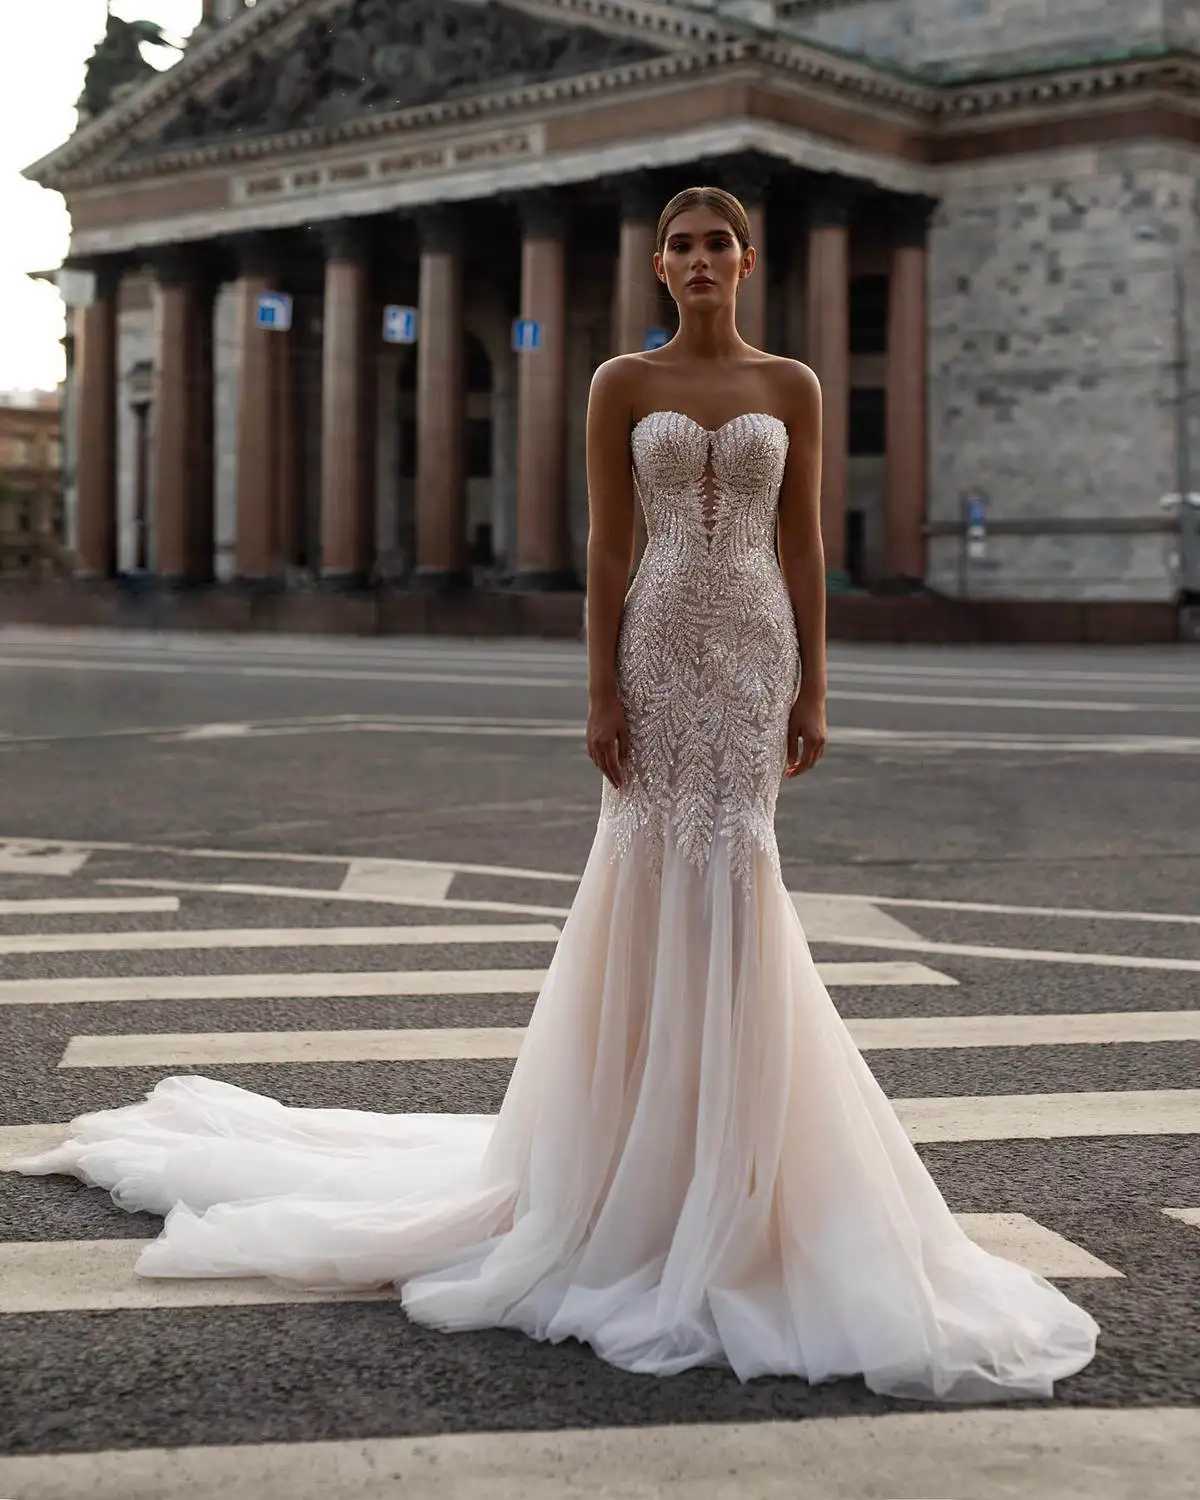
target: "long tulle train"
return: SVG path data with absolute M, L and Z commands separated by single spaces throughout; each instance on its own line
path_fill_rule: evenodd
M 727 1363 L 740 1379 L 789 1373 L 815 1381 L 860 1374 L 876 1392 L 952 1402 L 1042 1396 L 1093 1358 L 1098 1329 L 1093 1319 L 1045 1280 L 978 1247 L 960 1229 L 842 1023 L 815 969 L 796 912 L 766 854 L 759 856 L 749 900 L 743 900 L 719 837 L 703 873 L 668 844 L 659 876 L 641 836 L 619 861 L 602 824 L 497 1118 L 293 1108 L 225 1084 L 195 1076 L 167 1078 L 141 1103 L 75 1120 L 69 1143 L 18 1166 L 28 1173 L 64 1172 L 110 1190 L 120 1206 L 167 1216 L 162 1236 L 144 1251 L 137 1270 L 156 1278 L 265 1275 L 317 1289 L 396 1285 L 412 1318 L 443 1330 L 511 1326 L 543 1341 L 577 1337 L 617 1367 L 665 1376 L 702 1363 Z

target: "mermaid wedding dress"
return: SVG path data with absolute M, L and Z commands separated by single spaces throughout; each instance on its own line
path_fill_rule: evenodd
M 26 1173 L 68 1173 L 109 1190 L 120 1206 L 167 1216 L 163 1234 L 142 1253 L 137 1270 L 150 1277 L 270 1276 L 317 1290 L 395 1286 L 411 1318 L 442 1330 L 512 1327 L 540 1340 L 580 1339 L 617 1367 L 664 1376 L 700 1364 L 727 1364 L 739 1378 L 792 1374 L 816 1381 L 860 1374 L 879 1393 L 948 1402 L 1041 1396 L 1093 1358 L 1098 1325 L 1047 1281 L 976 1246 L 959 1227 L 829 1000 L 781 877 L 773 823 L 799 666 L 794 620 L 774 549 L 776 508 L 789 440 L 778 419 L 751 413 L 710 432 L 677 412 L 653 412 L 632 431 L 632 465 L 647 517 L 649 544 L 622 614 L 617 673 L 632 739 L 623 787 L 604 785 L 596 838 L 497 1118 L 296 1108 L 199 1076 L 166 1078 L 142 1103 L 76 1119 L 68 1143 L 19 1166 Z

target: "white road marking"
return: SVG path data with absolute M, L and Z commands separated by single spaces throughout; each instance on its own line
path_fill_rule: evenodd
M 1184 1208 L 1165 1208 L 1161 1211 L 1169 1217 L 1188 1225 L 1200 1228 L 1200 1207 L 1186 1207 Z
M 1178 1011 L 995 1015 L 948 1017 L 858 1018 L 846 1022 L 857 1045 L 863 1050 L 907 1049 L 969 1049 L 1007 1047 L 1171 1043 L 1200 1040 L 1200 1010 Z
M 700 1421 L 674 1425 L 441 1434 L 407 1438 L 365 1438 L 307 1443 L 235 1444 L 0 1457 L 0 1492 L 25 1500 L 176 1500 L 220 1494 L 222 1500 L 393 1500 L 571 1500 L 606 1495 L 647 1500 L 894 1500 L 954 1496 L 963 1500 L 1013 1500 L 1017 1495 L 1057 1500 L 1183 1500 L 1195 1496 L 1195 1455 L 1200 1447 L 1200 1409 L 1193 1407 L 1088 1408 L 1047 1403 L 1032 1409 L 979 1408 L 730 1424 Z
M 956 1214 L 958 1222 L 971 1239 L 992 1253 L 1022 1266 L 1045 1278 L 1124 1278 L 1124 1273 L 1111 1267 L 1078 1245 L 1026 1215 L 1008 1212 Z
M 408 896 L 391 893 L 318 889 L 235 882 L 206 882 L 121 878 L 106 878 L 97 882 L 103 885 L 126 888 L 174 890 L 198 893 L 304 900 L 310 901 L 366 903 L 413 909 L 469 911 L 566 919 L 570 908 L 511 902 L 448 898 L 436 899 L 431 896 Z
M 218 1306 L 362 1300 L 364 1293 L 311 1293 L 281 1286 L 264 1278 L 152 1279 L 135 1274 L 134 1263 L 149 1241 L 129 1239 L 85 1241 L 24 1242 L 0 1244 L 0 1315 L 31 1313 Z
M 530 923 L 499 925 L 415 925 L 343 928 L 338 927 L 150 930 L 139 932 L 75 932 L 44 934 L 0 935 L 0 954 L 227 950 L 246 949 L 378 947 L 462 944 L 555 943 L 561 931 L 557 926 Z
M 115 897 L 91 897 L 0 899 L 0 916 L 43 916 L 178 913 L 181 903 L 177 897 Z
M 455 875 L 453 867 L 437 867 L 422 863 L 388 859 L 355 859 L 351 863 L 342 884 L 340 893 L 345 896 L 364 895 L 441 902 L 446 898 Z
M 63 850 L 79 856 L 81 864 L 92 852 L 125 853 L 139 855 L 161 855 L 190 859 L 258 862 L 347 867 L 356 856 L 344 854 L 336 855 L 309 853 L 230 849 L 116 841 L 20 840 L 20 847 L 37 854 Z M 513 867 L 442 861 L 433 862 L 408 860 L 409 865 L 425 865 L 432 869 L 452 868 L 455 872 L 512 878 L 577 884 L 579 873 L 552 872 Z M 0 859 L 2 859 L 4 839 L 0 834 Z
M 193 1307 L 211 1307 L 392 1298 L 391 1289 L 368 1288 L 335 1292 L 309 1292 L 256 1277 L 154 1278 L 139 1276 L 133 1266 L 149 1240 L 123 1239 L 0 1243 L 0 1315 Z M 1123 1275 L 1064 1238 L 1021 1214 L 973 1214 L 956 1216 L 966 1233 L 991 1252 L 1012 1260 L 1039 1275 L 1061 1278 L 1119 1278 Z
M 1162 1090 L 1158 1091 L 892 1099 L 892 1104 L 910 1139 L 919 1144 L 1013 1140 L 1039 1140 L 1123 1136 L 1200 1135 L 1200 1090 Z M 10 1170 L 14 1159 L 39 1154 L 64 1142 L 70 1135 L 70 1122 L 43 1122 L 0 1128 L 0 1170 Z M 1170 1211 L 1176 1216 L 1200 1211 L 1187 1209 Z
M 413 996 L 538 994 L 545 976 L 545 969 L 498 969 L 490 970 L 311 972 L 56 979 L 0 980 L 0 1006 L 35 1004 L 119 1003 L 129 1001 L 358 998 Z M 957 981 L 913 962 L 820 964 L 817 971 L 828 986 L 955 985 Z
M 0 982 L 0 1006 L 38 1004 L 117 1003 L 139 1001 L 286 999 L 302 999 L 537 994 L 545 978 L 545 969 L 502 969 L 490 970 L 311 972 L 96 978 L 11 980 Z
M 207 741 L 243 738 L 250 733 L 251 725 L 247 723 L 223 723 L 216 722 L 189 726 L 178 731 L 178 738 L 185 740 Z
M 184 1067 L 226 1064 L 256 1065 L 387 1061 L 392 1062 L 440 1060 L 516 1059 L 526 1028 L 455 1028 L 364 1030 L 102 1035 L 78 1035 L 70 1038 L 58 1066 L 63 1069 L 90 1068 Z
M 44 844 L 22 841 L 9 841 L 0 846 L 0 875 L 43 876 L 73 876 L 82 869 L 90 855 L 90 847 L 74 845 Z
M 919 940 L 919 934 L 870 902 L 814 893 L 790 893 L 809 942 L 838 941 L 852 943 L 860 939 L 875 938 Z
M 911 1140 L 917 1143 L 986 1141 L 1026 1139 L 1037 1140 L 1090 1137 L 1200 1134 L 1200 1089 L 1190 1090 L 1117 1091 L 1022 1095 L 997 1095 L 900 1099 L 891 1101 Z
M 1097 953 L 1067 950 L 1044 950 L 973 944 L 961 944 L 913 939 L 857 937 L 851 940 L 831 938 L 826 941 L 842 943 L 851 942 L 856 946 L 892 950 L 997 960 L 1099 967 L 1105 968 L 1200 973 L 1200 959 Z
M 203 1066 L 209 1064 L 265 1064 L 517 1058 L 526 1031 L 523 1027 L 490 1028 L 457 1027 L 355 1030 L 76 1035 L 68 1041 L 59 1068 Z M 848 1028 L 860 1050 L 968 1048 L 1200 1040 L 1200 1012 L 1138 1014 L 986 1017 L 848 1021 Z
M 874 894 L 803 892 L 792 892 L 793 900 L 829 900 L 848 903 L 860 902 L 880 907 L 894 907 L 1001 915 L 1010 915 L 1136 923 L 1200 925 L 1200 914 L 1163 912 L 1127 911 L 1109 909 L 1065 908 L 970 901 L 911 898 Z

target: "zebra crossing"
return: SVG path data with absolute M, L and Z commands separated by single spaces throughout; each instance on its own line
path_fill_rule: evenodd
M 995 1441 L 1054 1477 L 1053 1454 L 1084 1467 L 1041 1493 L 1104 1500 L 1130 1452 L 1157 1441 L 1171 1489 L 1140 1485 L 1142 1495 L 1186 1495 L 1197 1391 L 1184 1375 L 1200 1251 L 1196 1156 L 1200 1101 L 1193 917 L 972 906 L 969 929 L 955 935 L 956 904 L 804 891 L 793 894 L 826 984 L 967 1232 L 980 1243 L 1068 1286 L 1105 1328 L 1099 1359 L 1071 1385 L 1077 1410 L 896 1414 L 853 1382 L 811 1390 L 794 1381 L 736 1386 L 714 1370 L 648 1386 L 571 1347 L 542 1347 L 501 1334 L 438 1336 L 406 1325 L 391 1295 L 302 1292 L 259 1279 L 172 1283 L 136 1277 L 132 1266 L 158 1225 L 66 1180 L 17 1177 L 11 1161 L 56 1143 L 72 1115 L 132 1101 L 168 1073 L 193 1069 L 300 1104 L 494 1113 L 570 902 L 572 880 L 555 874 L 405 861 L 177 853 L 29 844 L 0 846 L 0 1393 L 0 1497 L 40 1500 L 89 1495 L 170 1500 L 178 1495 L 484 1497 L 625 1494 L 879 1496 L 858 1454 L 887 1438 L 898 1500 L 1001 1500 L 1020 1493 L 994 1472 L 960 1493 L 939 1488 L 930 1457 Z M 1069 922 L 1083 917 L 1160 937 L 1112 942 L 1109 954 L 1069 947 Z M 1014 942 L 1012 920 L 1056 927 L 1054 947 Z M 698 1456 L 743 1475 L 735 1491 L 711 1487 Z M 1001 922 L 1004 941 L 981 941 L 978 923 Z M 1014 974 L 1032 1003 L 1013 1003 Z

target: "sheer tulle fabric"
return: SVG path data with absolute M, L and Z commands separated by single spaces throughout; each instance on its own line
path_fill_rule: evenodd
M 766 853 L 758 855 L 748 902 L 730 874 L 728 849 L 718 837 L 703 872 L 667 843 L 660 876 L 640 833 L 620 860 L 602 824 L 497 1118 L 294 1108 L 199 1076 L 168 1078 L 142 1104 L 77 1119 L 69 1143 L 20 1166 L 29 1173 L 67 1172 L 110 1190 L 121 1207 L 167 1215 L 163 1235 L 143 1252 L 137 1270 L 152 1277 L 263 1275 L 321 1290 L 396 1285 L 413 1319 L 444 1330 L 511 1326 L 541 1340 L 583 1339 L 605 1360 L 629 1370 L 665 1376 L 702 1363 L 727 1363 L 737 1375 L 862 1376 L 876 1392 L 953 1402 L 1042 1395 L 1093 1357 L 1098 1325 L 1048 1282 L 979 1248 L 963 1234 L 850 1038 L 815 969 L 796 912 Z

